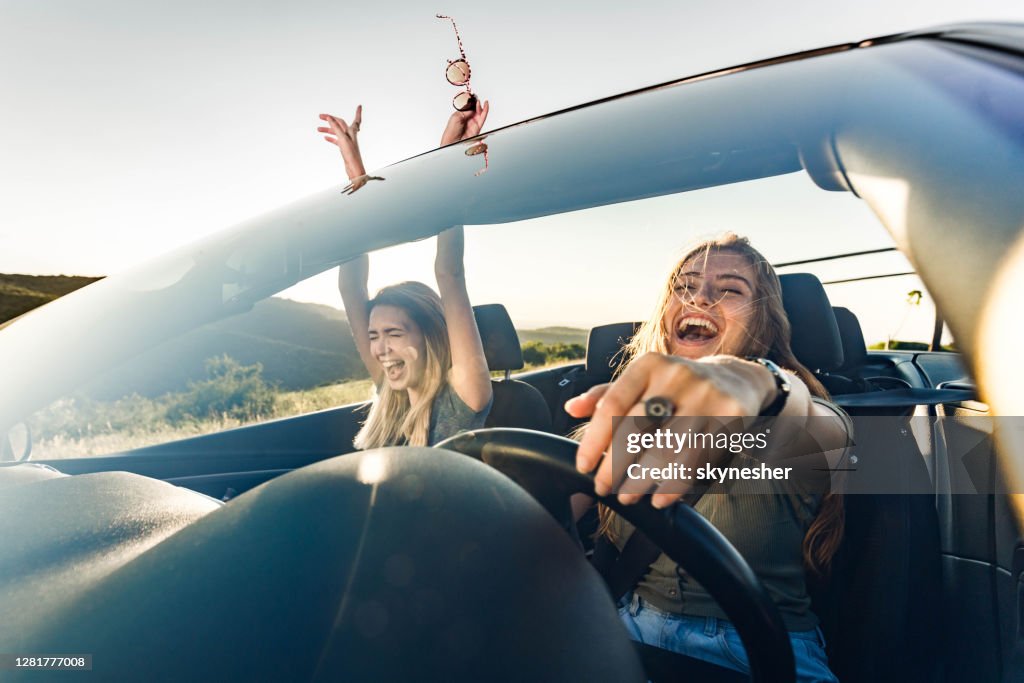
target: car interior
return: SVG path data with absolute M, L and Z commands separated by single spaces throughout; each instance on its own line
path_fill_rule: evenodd
M 961 521 L 940 524 L 939 505 L 976 505 L 980 515 L 996 501 L 960 496 L 943 497 L 936 491 L 919 442 L 907 429 L 914 410 L 985 412 L 954 354 L 939 352 L 867 351 L 856 317 L 846 309 L 832 307 L 818 278 L 808 273 L 782 275 L 785 308 L 793 324 L 793 346 L 801 362 L 814 369 L 837 403 L 853 414 L 896 416 L 891 434 L 875 434 L 857 449 L 862 458 L 898 459 L 909 489 L 929 493 L 845 496 L 847 525 L 845 539 L 828 582 L 815 582 L 814 605 L 830 645 L 830 664 L 843 681 L 932 679 L 941 664 L 978 671 L 978 649 L 962 652 L 962 661 L 951 660 L 949 649 L 940 655 L 945 611 L 934 596 L 942 594 L 942 573 L 968 571 L 980 562 L 977 555 L 960 556 L 959 544 L 968 542 Z M 161 480 L 207 495 L 207 504 L 162 520 L 148 531 L 161 537 L 258 485 L 331 454 L 352 451 L 352 439 L 366 413 L 363 403 L 141 449 L 118 456 L 120 470 Z M 474 307 L 490 370 L 502 376 L 493 380 L 495 402 L 486 426 L 526 429 L 568 435 L 580 425 L 561 408 L 567 399 L 614 378 L 624 346 L 640 323 L 628 322 L 601 325 L 588 332 L 585 361 L 510 376 L 525 366 L 519 338 L 504 305 L 488 304 Z M 109 468 L 106 458 L 80 458 L 51 462 L 65 474 L 85 474 Z M 61 478 L 54 469 L 25 468 L 17 477 Z M 983 604 L 974 618 L 983 617 L 995 631 L 1004 615 L 986 611 Z M 973 590 L 987 590 L 982 576 L 964 576 Z M 16 469 L 8 469 L 2 482 L 12 484 Z M 137 505 L 147 494 L 145 489 L 134 492 L 141 498 L 123 502 Z
M 977 45 L 938 46 L 926 36 L 863 50 L 848 45 L 740 71 L 737 78 L 697 78 L 685 88 L 661 87 L 491 134 L 488 174 L 474 177 L 460 148 L 439 150 L 381 171 L 386 180 L 344 199 L 335 188 L 161 262 L 91 288 L 103 317 L 90 318 L 77 293 L 2 331 L 12 345 L 39 346 L 41 362 L 61 386 L 108 379 L 123 359 L 127 371 L 173 367 L 184 332 L 259 310 L 253 306 L 364 251 L 423 240 L 450 226 L 516 224 L 515 241 L 556 256 L 567 282 L 593 266 L 570 258 L 591 233 L 561 243 L 545 216 L 601 223 L 613 237 L 640 232 L 625 211 L 638 202 L 693 195 L 729 207 L 721 189 L 748 186 L 762 199 L 763 179 L 796 175 L 883 222 L 936 303 L 956 334 L 954 350 L 943 349 L 942 319 L 928 348 L 867 348 L 865 312 L 826 294 L 824 277 L 779 266 L 794 352 L 855 421 L 855 465 L 890 481 L 890 490 L 846 494 L 844 540 L 828 578 L 809 578 L 832 669 L 842 681 L 1008 681 L 1024 667 L 1024 542 L 992 425 L 990 376 L 1006 349 L 980 333 L 992 313 L 951 294 L 935 273 L 963 272 L 981 281 L 1000 248 L 961 229 L 963 224 L 1017 231 L 1019 198 L 1008 182 L 986 184 L 993 197 L 982 210 L 963 196 L 986 174 L 950 178 L 953 152 L 937 158 L 933 141 L 955 126 L 963 160 L 984 159 L 989 178 L 1019 178 L 1020 166 L 1001 137 L 1010 128 L 998 95 L 986 100 L 996 111 L 947 104 L 963 87 L 997 94 L 1014 71 Z M 645 648 L 637 660 L 600 578 L 582 558 L 592 527 L 565 529 L 565 496 L 587 487 L 571 466 L 573 433 L 582 424 L 564 413 L 564 401 L 614 378 L 639 315 L 608 318 L 588 330 L 583 359 L 528 369 L 516 320 L 518 280 L 507 279 L 508 299 L 485 292 L 475 310 L 495 393 L 487 425 L 494 440 L 502 456 L 460 455 L 481 448 L 455 438 L 439 449 L 399 448 L 355 453 L 352 443 L 368 408 L 364 399 L 280 418 L 78 457 L 33 457 L 0 467 L 0 564 L 6 612 L 28 616 L 0 624 L 0 642 L 61 642 L 73 649 L 96 638 L 136 644 L 118 660 L 123 671 L 144 670 L 156 652 L 168 679 L 197 670 L 180 653 L 209 662 L 208 677 L 325 680 L 339 675 L 456 680 L 498 670 L 497 680 L 743 680 L 734 673 Z M 624 509 L 689 571 L 764 639 L 750 643 L 755 680 L 773 680 L 793 654 L 777 642 L 779 618 L 762 609 L 739 555 L 720 545 L 700 523 Z M 756 219 L 800 247 L 810 233 L 827 245 L 857 230 L 819 220 L 810 201 L 761 211 Z M 493 275 L 533 273 L 540 259 L 515 258 L 489 244 L 473 262 Z M 658 135 L 637 135 L 611 153 L 590 135 L 637 119 Z M 664 217 L 667 231 L 709 219 L 701 203 Z M 91 331 L 76 341 L 93 366 L 79 370 L 67 353 L 67 324 Z M 54 399 L 40 383 L 24 380 L 20 398 L 34 408 Z M 552 287 L 550 299 L 567 310 L 582 296 Z M 256 338 L 245 329 L 222 335 L 242 350 Z M 125 319 L 147 321 L 130 334 L 114 330 Z M 610 270 L 600 274 L 609 290 L 624 289 Z M 608 243 L 629 258 L 637 253 L 622 240 Z M 693 533 L 690 557 L 675 535 Z M 898 108 L 882 97 L 905 95 Z M 223 653 L 252 653 L 229 662 Z

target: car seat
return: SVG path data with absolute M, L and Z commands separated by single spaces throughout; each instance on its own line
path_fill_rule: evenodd
M 547 404 L 539 391 L 527 383 L 509 378 L 511 371 L 522 369 L 525 365 L 517 332 L 504 306 L 499 303 L 473 306 L 476 322 L 482 341 L 488 368 L 492 373 L 504 371 L 505 377 L 500 380 L 492 379 L 493 405 L 485 423 L 485 427 L 499 427 L 522 428 L 551 432 L 551 417 Z
M 839 368 L 844 362 L 842 339 L 830 302 L 819 279 L 811 273 L 792 273 L 779 276 L 782 291 L 783 305 L 791 325 L 791 347 L 796 358 L 811 371 L 819 375 Z
M 844 683 L 875 681 L 933 681 L 939 656 L 941 575 L 938 523 L 933 495 L 897 494 L 857 494 L 844 496 L 845 528 L 842 543 L 826 580 L 809 579 L 814 611 L 821 618 L 831 668 Z M 783 303 L 792 324 L 792 346 L 799 360 L 811 369 L 827 372 L 860 367 L 867 355 L 855 316 L 856 335 L 849 326 L 845 345 L 853 352 L 847 359 L 839 325 L 820 282 L 811 274 L 789 274 L 780 276 L 783 287 Z M 887 474 L 899 479 L 890 483 L 899 491 L 929 491 L 932 487 L 926 467 L 913 435 L 900 421 L 889 416 L 880 426 L 870 422 L 871 429 L 855 429 L 854 437 L 858 468 L 884 467 Z
M 895 361 L 884 356 L 868 356 L 862 330 L 855 314 L 843 307 L 833 307 L 840 334 L 843 351 L 843 363 L 832 371 L 820 373 L 819 378 L 833 396 L 833 400 L 852 416 L 911 416 L 917 407 L 977 399 L 976 391 L 972 385 L 948 386 L 942 388 L 914 387 L 906 378 L 897 376 L 900 372 Z
M 905 380 L 897 377 L 881 376 L 864 376 L 869 361 L 864 336 L 858 318 L 852 311 L 843 307 L 834 307 L 833 310 L 840 333 L 844 359 L 842 365 L 821 377 L 822 381 L 832 394 L 839 395 L 891 388 L 910 388 L 910 384 Z
M 623 350 L 641 324 L 637 322 L 623 322 L 594 327 L 589 331 L 587 340 L 585 362 L 582 367 L 577 366 L 558 381 L 559 394 L 554 407 L 553 429 L 556 434 L 568 435 L 587 420 L 574 418 L 568 415 L 564 409 L 564 403 L 571 398 L 579 395 L 600 384 L 611 382 L 623 360 Z

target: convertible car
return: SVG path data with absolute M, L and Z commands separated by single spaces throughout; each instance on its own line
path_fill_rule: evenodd
M 590 478 L 575 472 L 564 400 L 612 377 L 618 350 L 653 304 L 658 282 L 689 240 L 727 230 L 746 235 L 781 271 L 796 353 L 852 415 L 883 419 L 885 427 L 857 431 L 854 463 L 883 469 L 898 486 L 846 495 L 846 534 L 831 576 L 815 586 L 814 605 L 826 635 L 831 666 L 843 681 L 1021 681 L 1024 677 L 1024 375 L 1019 354 L 1024 267 L 1024 25 L 963 25 L 843 44 L 688 77 L 530 120 L 397 163 L 351 195 L 334 187 L 57 300 L 0 328 L 0 678 L 7 680 L 392 680 L 725 681 L 748 676 L 630 642 L 603 580 L 587 560 L 567 508 L 570 494 L 592 491 Z M 429 280 L 429 249 L 418 243 L 453 225 L 467 225 L 467 277 L 494 381 L 495 408 L 486 427 L 434 447 L 354 451 L 352 440 L 364 415 L 366 395 L 265 419 L 275 391 L 300 396 L 315 390 L 278 367 L 323 356 L 315 340 L 327 318 L 342 332 L 343 316 L 322 306 L 317 316 L 286 315 L 314 290 L 332 292 L 332 268 L 367 251 L 376 277 Z M 645 503 L 618 509 L 707 588 L 736 624 L 750 657 L 750 679 L 793 681 L 793 655 L 778 613 L 743 557 L 688 505 L 657 511 Z M 521 331 L 542 325 L 586 343 L 586 357 L 524 370 Z M 170 408 L 166 396 L 197 395 L 216 384 L 224 395 L 248 386 L 252 409 L 202 420 Z M 338 360 L 326 381 L 354 375 Z M 325 345 L 352 343 L 339 333 Z

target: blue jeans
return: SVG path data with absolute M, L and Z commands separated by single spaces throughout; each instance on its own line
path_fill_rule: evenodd
M 635 594 L 630 592 L 623 600 L 619 613 L 631 637 L 636 641 L 696 658 L 748 674 L 750 670 L 746 653 L 735 628 L 730 621 L 713 617 L 697 617 L 668 613 L 656 608 Z M 820 629 L 789 633 L 795 658 L 798 683 L 839 683 L 833 673 L 829 670 Z

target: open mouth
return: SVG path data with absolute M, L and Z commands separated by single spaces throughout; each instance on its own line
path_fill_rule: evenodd
M 681 319 L 677 327 L 676 334 L 677 338 L 681 343 L 692 344 L 701 344 L 708 343 L 717 339 L 720 333 L 718 326 L 712 321 L 707 318 L 696 316 L 688 316 Z
M 405 362 L 401 360 L 390 360 L 386 361 L 380 361 L 382 368 L 383 368 L 388 379 L 394 381 L 400 377 L 405 367 Z

